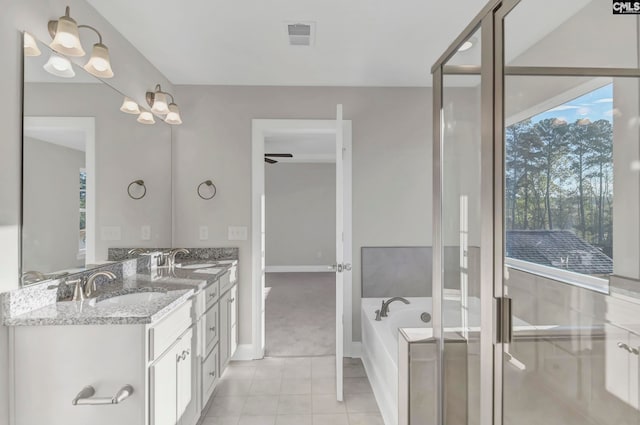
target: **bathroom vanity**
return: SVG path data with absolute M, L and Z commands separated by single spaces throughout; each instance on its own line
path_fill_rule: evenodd
M 113 284 L 102 284 L 96 298 L 83 301 L 59 301 L 17 314 L 5 315 L 4 324 L 10 326 L 11 358 L 13 372 L 11 390 L 13 410 L 12 425 L 25 425 L 39 423 L 73 425 L 143 424 L 148 425 L 195 425 L 213 393 L 219 378 L 236 348 L 238 337 L 237 314 L 237 261 L 228 261 L 213 267 L 196 270 L 177 269 L 167 273 L 136 273 Z M 38 288 L 31 287 L 5 294 L 5 304 L 19 306 L 21 297 L 34 295 Z M 117 392 L 129 384 L 133 390 L 129 396 L 115 400 Z M 96 393 L 89 397 L 80 393 L 87 386 L 92 386 Z M 41 290 L 56 293 L 56 289 L 44 283 Z M 28 290 L 32 294 L 18 294 Z

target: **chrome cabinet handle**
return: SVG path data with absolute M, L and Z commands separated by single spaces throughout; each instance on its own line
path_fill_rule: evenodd
M 230 303 L 231 303 L 235 301 L 235 298 L 231 298 L 227 301 Z
M 636 349 L 638 348 L 629 347 L 629 345 L 625 343 L 619 342 L 618 341 L 617 346 L 622 349 L 623 349 L 632 354 L 636 355 L 640 355 L 640 350 Z
M 213 372 L 209 372 L 209 375 L 213 377 L 214 377 L 216 376 L 215 371 L 211 371 Z
M 216 292 L 214 292 L 210 294 L 209 295 L 210 298 L 214 298 L 216 296 Z
M 118 404 L 125 400 L 133 394 L 134 390 L 131 385 L 128 384 L 123 387 L 112 397 L 97 397 L 93 398 L 95 391 L 94 387 L 89 385 L 84 387 L 76 396 L 72 401 L 72 405 L 103 405 Z
M 214 326 L 213 326 L 208 329 L 212 332 L 215 332 L 216 331 L 216 327 Z
M 177 360 L 178 362 L 181 360 L 186 360 L 186 358 L 190 355 L 190 351 L 188 350 L 184 350 L 181 354 L 177 356 Z

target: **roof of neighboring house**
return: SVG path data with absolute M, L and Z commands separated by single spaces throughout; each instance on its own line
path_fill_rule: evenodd
M 507 230 L 506 235 L 506 256 L 510 258 L 563 269 L 579 273 L 594 275 L 605 275 L 613 273 L 613 260 L 596 247 L 586 242 L 570 231 L 562 230 Z

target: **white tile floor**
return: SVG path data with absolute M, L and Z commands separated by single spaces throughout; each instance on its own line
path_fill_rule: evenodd
M 214 398 L 204 420 L 200 425 L 384 425 L 370 385 L 360 359 L 344 359 L 344 402 L 337 402 L 335 394 L 335 357 L 301 357 L 299 358 L 270 358 L 248 362 L 231 362 L 218 385 Z

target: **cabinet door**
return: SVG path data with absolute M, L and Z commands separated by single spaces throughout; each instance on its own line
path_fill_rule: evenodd
M 196 399 L 194 389 L 195 372 L 194 363 L 194 358 L 197 356 L 192 355 L 192 332 L 190 329 L 185 335 L 181 337 L 180 343 L 178 344 L 180 352 L 177 362 L 177 411 L 178 423 L 182 425 L 193 425 L 196 421 Z
M 605 356 L 605 368 L 606 390 L 624 402 L 628 402 L 629 398 L 629 355 L 628 351 L 620 347 L 621 344 L 628 344 L 628 333 L 627 331 L 611 325 L 605 324 L 606 351 Z
M 219 307 L 220 330 L 219 337 L 219 365 L 220 363 L 219 371 L 222 373 L 228 361 L 230 354 L 230 322 L 229 318 L 230 296 L 230 291 L 228 291 L 220 298 Z
M 629 355 L 630 359 L 629 374 L 629 403 L 636 409 L 640 409 L 640 336 L 635 334 L 629 333 L 629 345 L 632 351 Z
M 229 321 L 230 325 L 229 346 L 229 357 L 233 356 L 235 352 L 237 347 L 238 331 L 237 321 L 238 317 L 238 306 L 237 289 L 237 285 L 233 286 L 229 292 L 230 296 L 229 301 Z
M 177 363 L 181 344 L 176 344 L 173 348 L 169 349 L 151 368 L 150 373 L 150 380 L 151 398 L 150 402 L 151 422 L 152 425 L 176 425 L 177 421 Z

